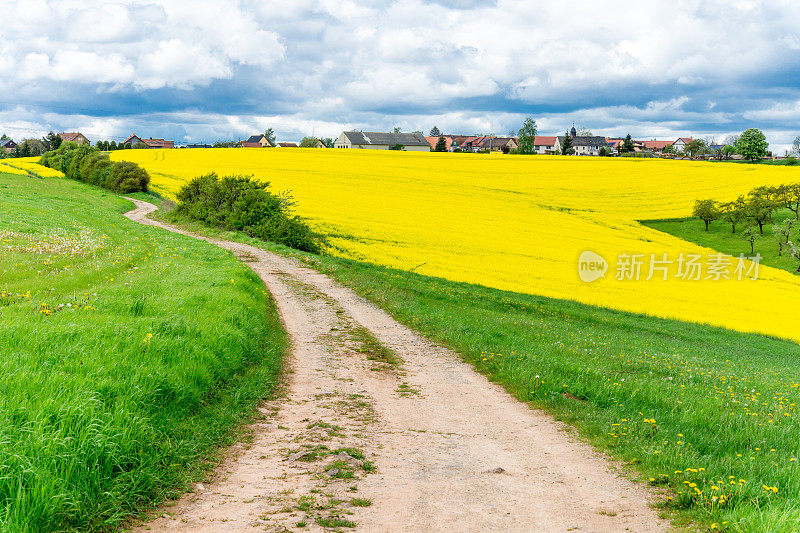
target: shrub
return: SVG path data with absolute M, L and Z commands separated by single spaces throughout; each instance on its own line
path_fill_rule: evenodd
M 133 162 L 122 161 L 113 163 L 111 167 L 111 180 L 109 189 L 117 192 L 128 193 L 138 191 L 146 191 L 150 180 L 149 174 L 142 168 Z
M 282 244 L 296 249 L 319 254 L 324 243 L 324 239 L 312 230 L 301 217 L 291 215 L 289 211 L 290 199 L 270 193 L 267 189 L 270 183 L 261 182 L 245 176 L 227 176 L 220 178 L 214 173 L 195 178 L 181 188 L 177 195 L 178 204 L 173 216 L 196 220 L 227 230 L 237 230 L 253 237 Z
M 40 164 L 60 171 L 70 178 L 108 189 L 114 192 L 125 193 L 140 191 L 147 191 L 150 179 L 149 174 L 135 163 L 129 162 L 112 162 L 107 155 L 101 152 L 98 148 L 74 143 L 64 143 L 57 149 L 44 153 L 40 160 Z

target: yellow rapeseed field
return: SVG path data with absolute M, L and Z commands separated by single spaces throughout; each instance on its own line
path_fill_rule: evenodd
M 57 170 L 42 166 L 37 164 L 41 157 L 37 156 L 36 157 L 16 158 L 10 159 L 0 163 L 0 172 L 5 172 L 13 174 L 25 175 L 30 171 L 42 177 L 64 177 L 63 173 Z
M 221 174 L 249 174 L 271 182 L 274 191 L 290 190 L 298 203 L 297 211 L 330 236 L 333 253 L 414 272 L 514 291 L 574 300 L 606 307 L 723 326 L 742 331 L 759 332 L 800 340 L 795 313 L 800 297 L 800 278 L 786 272 L 761 266 L 758 279 L 737 279 L 736 258 L 727 270 L 732 279 L 707 279 L 711 251 L 640 225 L 636 220 L 688 216 L 696 198 L 732 199 L 758 185 L 800 181 L 800 172 L 790 167 L 757 166 L 684 161 L 398 152 L 361 150 L 268 149 L 197 149 L 189 150 L 137 150 L 112 153 L 112 159 L 136 161 L 151 173 L 153 188 L 172 197 L 183 183 L 195 176 L 212 171 Z M 577 259 L 586 249 L 600 254 L 610 265 L 605 277 L 591 283 L 580 281 Z M 679 255 L 699 254 L 704 268 L 699 280 L 677 278 Z M 641 279 L 615 279 L 622 254 L 642 254 Z M 666 269 L 667 281 L 659 268 L 648 282 L 651 255 L 674 262 L 654 265 Z

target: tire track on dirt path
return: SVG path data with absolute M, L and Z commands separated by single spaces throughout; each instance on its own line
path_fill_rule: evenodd
M 590 446 L 570 436 L 549 416 L 520 403 L 461 360 L 457 354 L 436 345 L 395 321 L 385 312 L 324 275 L 291 259 L 244 244 L 199 236 L 147 218 L 157 207 L 131 198 L 137 208 L 125 214 L 133 220 L 205 240 L 229 250 L 242 259 L 262 278 L 277 304 L 293 344 L 287 395 L 260 408 L 268 417 L 255 425 L 253 441 L 239 447 L 219 469 L 219 481 L 198 486 L 137 531 L 270 531 L 331 529 L 335 519 L 355 522 L 357 531 L 531 531 L 638 532 L 667 531 L 669 527 L 648 504 L 648 490 L 616 474 L 614 464 Z M 359 351 L 363 327 L 383 345 L 394 351 L 402 362 L 399 369 L 386 368 Z

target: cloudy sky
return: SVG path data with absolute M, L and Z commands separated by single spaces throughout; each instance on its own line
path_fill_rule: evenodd
M 617 3 L 466 0 L 270 0 L 246 1 L 162 0 L 117 2 L 22 0 L 0 0 L 0 131 L 16 137 L 38 136 L 48 130 L 79 130 L 91 138 L 125 139 L 131 133 L 191 142 L 243 137 L 273 126 L 280 140 L 299 140 L 303 135 L 335 136 L 343 129 L 385 130 L 398 125 L 405 131 L 428 130 L 435 124 L 447 132 L 505 134 L 518 127 L 525 116 L 534 116 L 542 134 L 557 134 L 576 123 L 598 134 L 668 139 L 686 135 L 722 137 L 752 126 L 763 128 L 774 150 L 783 151 L 800 132 L 800 2 L 743 0 Z

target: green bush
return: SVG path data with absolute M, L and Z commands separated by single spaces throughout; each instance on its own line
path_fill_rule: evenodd
M 201 221 L 221 229 L 241 231 L 253 237 L 282 244 L 296 249 L 319 254 L 324 243 L 323 237 L 314 232 L 301 217 L 290 215 L 288 200 L 268 192 L 269 183 L 261 182 L 245 176 L 226 176 L 220 179 L 214 172 L 194 179 L 181 188 L 177 195 L 178 206 L 173 213 L 173 217 Z
M 150 178 L 147 172 L 136 164 L 131 162 L 112 162 L 106 154 L 102 153 L 98 148 L 74 143 L 64 143 L 57 149 L 43 153 L 39 164 L 62 171 L 67 177 L 111 190 L 120 193 L 128 193 L 147 190 Z

